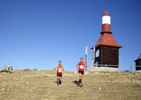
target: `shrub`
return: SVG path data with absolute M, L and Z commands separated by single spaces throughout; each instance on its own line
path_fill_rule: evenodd
M 31 69 L 28 68 L 24 69 L 24 71 L 31 71 L 29 70 Z
M 13 73 L 11 71 L 7 70 L 1 70 L 0 73 L 6 72 L 7 73 Z

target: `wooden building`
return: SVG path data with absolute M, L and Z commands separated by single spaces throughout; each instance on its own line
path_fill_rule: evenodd
M 110 29 L 111 21 L 110 23 L 111 19 L 110 16 L 108 12 L 105 12 L 102 18 L 102 30 L 101 34 L 100 32 L 101 36 L 96 44 L 96 45 L 91 48 L 94 52 L 92 53 L 94 53 L 93 57 L 94 55 L 93 60 L 93 64 L 100 65 L 106 64 L 108 68 L 108 66 L 109 64 L 109 67 L 113 67 L 118 68 L 119 60 L 119 48 L 121 48 L 123 47 L 119 45 L 115 40 L 112 35 L 112 33 Z
M 136 70 L 141 70 L 141 53 L 140 56 L 134 61 L 135 63 Z

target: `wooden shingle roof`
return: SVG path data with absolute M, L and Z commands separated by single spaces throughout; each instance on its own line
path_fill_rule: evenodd
M 138 61 L 136 60 L 141 60 L 141 53 L 140 55 L 134 62 Z
M 116 42 L 111 33 L 102 33 L 102 34 L 95 46 L 95 47 L 103 45 L 108 46 L 112 46 L 120 48 L 122 48 L 122 46 L 121 46 Z

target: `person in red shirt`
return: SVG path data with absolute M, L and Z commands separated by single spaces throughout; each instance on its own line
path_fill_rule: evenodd
M 86 63 L 83 61 L 83 57 L 81 57 L 79 62 L 78 62 L 76 66 L 79 74 L 79 78 L 78 85 L 81 84 L 82 84 L 83 74 L 84 76 L 84 71 L 87 67 Z
M 62 78 L 62 73 L 64 70 L 63 66 L 62 65 L 62 61 L 60 60 L 59 59 L 58 64 L 55 69 L 54 69 L 57 75 L 57 84 L 61 84 L 62 80 L 61 82 Z

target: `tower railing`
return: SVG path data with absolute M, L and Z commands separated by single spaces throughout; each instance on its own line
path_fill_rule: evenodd
M 117 71 L 118 73 L 119 69 L 119 67 L 118 69 L 119 65 L 115 65 L 105 64 L 94 64 L 91 69 L 91 70 L 96 71 L 100 71 L 109 72 L 107 71 L 112 72 L 113 72 Z
M 93 66 L 89 69 L 92 71 L 98 71 L 111 72 L 131 72 L 132 73 L 137 72 L 141 72 L 141 66 L 137 65 L 139 66 L 125 65 L 117 65 L 103 64 L 93 64 Z M 138 70 L 137 71 L 137 69 L 138 69 Z
M 141 71 L 141 65 L 136 65 L 135 68 L 136 66 L 136 71 Z

